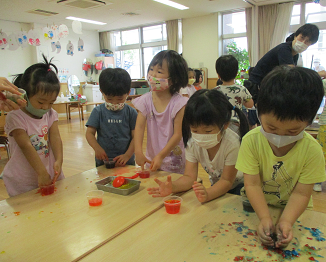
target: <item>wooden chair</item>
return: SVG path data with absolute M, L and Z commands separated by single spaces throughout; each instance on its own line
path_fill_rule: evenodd
M 72 103 L 68 105 L 68 109 L 69 121 L 71 118 L 71 109 L 73 110 L 77 108 L 78 109 L 79 117 L 80 121 L 81 119 L 81 112 L 82 108 L 79 102 L 77 103 Z
M 7 152 L 8 159 L 10 159 L 11 155 L 10 156 L 9 143 L 8 138 L 6 136 L 2 136 L 1 134 L 0 139 L 0 145 L 4 145 Z

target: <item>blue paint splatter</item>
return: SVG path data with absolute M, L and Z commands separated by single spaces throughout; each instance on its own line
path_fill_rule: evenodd
M 235 229 L 239 232 L 242 232 L 243 231 L 241 227 L 237 227 L 237 229 Z
M 322 238 L 323 233 L 317 228 L 311 228 L 305 227 L 305 229 L 310 231 L 311 235 L 316 238 L 317 241 L 324 241 L 326 240 L 323 236 Z

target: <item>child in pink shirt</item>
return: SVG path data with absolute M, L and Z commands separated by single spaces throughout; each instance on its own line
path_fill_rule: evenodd
M 136 163 L 143 168 L 146 163 L 150 164 L 150 168 L 153 172 L 159 169 L 170 172 L 183 174 L 185 166 L 184 146 L 182 142 L 182 122 L 185 105 L 188 99 L 179 94 L 180 88 L 188 84 L 187 62 L 176 52 L 172 50 L 166 50 L 158 53 L 151 62 L 148 69 L 148 81 L 151 91 L 134 100 L 133 104 L 139 112 L 136 123 L 135 132 L 135 147 Z M 146 123 L 147 121 L 147 143 L 146 158 L 143 153 L 142 146 Z
M 43 56 L 45 62 L 35 64 L 26 69 L 23 75 L 19 75 L 16 80 L 15 84 L 26 91 L 27 106 L 21 109 L 9 112 L 6 119 L 5 130 L 8 136 L 11 154 L 11 158 L 6 165 L 3 172 L 3 179 L 9 196 L 14 196 L 34 189 L 39 187 L 51 185 L 55 180 L 64 178 L 62 171 L 63 153 L 62 143 L 58 127 L 58 115 L 56 111 L 51 108 L 56 99 L 60 89 L 60 84 L 56 74 L 58 69 Z M 55 69 L 56 73 L 51 69 L 51 65 Z

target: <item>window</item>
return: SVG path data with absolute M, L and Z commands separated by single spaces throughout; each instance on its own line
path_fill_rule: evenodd
M 148 26 L 146 27 L 141 27 L 132 29 L 122 30 L 114 32 L 114 40 L 116 47 L 115 55 L 116 65 L 118 67 L 126 69 L 129 73 L 132 79 L 136 79 L 146 77 L 148 66 L 154 56 L 159 52 L 167 49 L 167 40 L 166 27 L 165 22 L 161 24 Z
M 320 4 L 314 3 L 307 3 L 305 6 L 305 11 L 306 23 L 311 23 L 322 22 L 326 21 L 326 7 L 321 6 Z
M 301 6 L 300 4 L 296 4 L 298 5 L 294 5 L 293 7 L 291 19 L 290 25 L 295 25 L 300 24 L 300 20 Z

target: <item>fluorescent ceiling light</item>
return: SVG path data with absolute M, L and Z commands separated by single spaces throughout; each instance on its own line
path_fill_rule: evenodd
M 183 5 L 177 3 L 169 0 L 153 0 L 155 1 L 169 6 L 182 10 L 188 9 L 190 8 Z
M 74 17 L 68 16 L 70 17 L 66 17 L 66 19 L 79 21 L 82 22 L 88 23 L 101 25 L 105 25 L 106 23 L 96 21 L 80 18 Z

